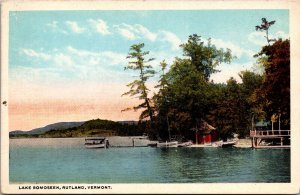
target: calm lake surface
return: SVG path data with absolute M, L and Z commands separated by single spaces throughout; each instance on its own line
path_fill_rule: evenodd
M 238 148 L 175 148 L 165 149 L 146 147 L 133 147 L 101 149 L 86 149 L 84 146 L 84 138 L 69 138 L 47 139 L 10 139 L 10 148 L 9 175 L 11 183 L 123 183 L 209 183 L 213 182 L 223 183 L 268 182 L 290 182 L 290 149 L 260 149 Z

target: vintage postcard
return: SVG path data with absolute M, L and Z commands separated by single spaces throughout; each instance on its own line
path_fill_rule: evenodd
M 300 109 L 298 100 L 300 71 L 298 66 L 300 55 L 298 47 L 300 40 L 299 34 L 300 2 L 291 0 L 283 1 L 93 1 L 1 1 L 1 194 L 130 194 L 134 193 L 169 194 L 259 194 L 295 194 L 300 192 L 299 157 L 299 127 Z

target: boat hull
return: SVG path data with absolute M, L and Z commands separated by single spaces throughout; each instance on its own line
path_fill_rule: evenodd
M 176 141 L 172 141 L 170 142 L 161 142 L 157 143 L 157 147 L 160 148 L 169 148 L 178 147 L 178 142 Z
M 190 141 L 189 142 L 185 142 L 178 144 L 178 147 L 190 147 L 194 144 Z
M 107 139 L 105 138 L 99 138 L 95 137 L 93 138 L 86 138 L 85 141 L 85 147 L 88 148 L 92 149 L 101 148 L 107 148 L 109 147 L 109 143 Z
M 237 143 L 233 141 L 229 141 L 231 142 L 224 142 L 220 143 L 219 147 L 224 148 L 228 148 L 232 147 Z
M 85 147 L 88 148 L 92 149 L 95 148 L 95 149 L 98 148 L 106 148 L 106 145 L 104 144 L 97 144 L 87 145 L 86 143 Z

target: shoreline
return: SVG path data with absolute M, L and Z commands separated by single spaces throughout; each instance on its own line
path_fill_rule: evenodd
M 10 138 L 9 146 L 15 147 L 13 146 L 21 147 L 27 144 L 30 139 L 31 145 L 36 146 L 47 146 L 52 145 L 53 142 L 57 142 L 54 140 L 60 140 L 56 147 L 63 146 L 68 146 L 68 147 L 72 146 L 76 147 L 80 146 L 84 147 L 86 137 L 81 137 L 51 138 L 21 138 Z M 111 148 L 134 147 L 152 147 L 152 145 L 159 141 L 150 140 L 143 136 L 109 136 L 108 139 Z M 237 140 L 235 145 L 232 146 L 232 148 L 252 148 L 251 139 L 247 138 L 245 139 L 241 139 Z M 209 144 L 194 144 L 184 148 L 219 148 L 213 145 L 215 144 L 213 143 Z M 265 146 L 267 147 L 258 147 L 258 149 L 265 149 L 282 148 L 289 149 L 290 147 L 285 146 L 271 147 Z
M 245 139 L 240 139 L 236 141 L 236 144 L 232 147 L 239 148 L 250 148 L 252 147 L 251 140 L 250 138 L 243 138 Z M 194 144 L 189 147 L 198 148 L 211 148 L 216 147 L 212 145 L 214 144 L 212 143 L 208 144 Z
M 145 147 L 149 144 L 157 143 L 159 141 L 153 140 L 149 140 L 148 137 L 144 136 L 97 136 L 100 137 L 106 137 L 109 141 L 111 147 Z M 83 139 L 88 138 L 88 136 L 84 136 L 86 137 L 27 137 L 13 137 L 9 139 L 12 140 L 16 140 L 14 141 L 20 140 L 24 140 L 29 139 L 38 141 L 41 140 L 46 140 L 51 141 L 51 139 L 56 139 L 67 140 L 71 142 L 73 141 L 71 140 L 77 140 L 78 144 L 85 141 Z M 252 147 L 251 143 L 251 139 L 239 139 L 234 147 L 239 148 L 250 148 Z M 194 148 L 197 148 L 214 147 L 211 142 L 211 144 L 194 144 L 188 147 Z

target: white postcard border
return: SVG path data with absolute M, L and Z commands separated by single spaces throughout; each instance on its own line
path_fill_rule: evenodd
M 299 154 L 300 140 L 299 122 L 300 116 L 300 107 L 298 99 L 300 91 L 300 84 L 299 80 L 300 74 L 299 62 L 300 56 L 299 48 L 300 38 L 299 17 L 300 19 L 300 5 L 299 1 L 292 0 L 284 1 L 277 0 L 277 1 L 242 0 L 224 1 L 215 0 L 207 1 L 183 1 L 178 0 L 170 1 L 91 1 L 60 1 L 33 1 L 3 1 L 1 4 L 1 190 L 3 193 L 24 194 L 37 194 L 44 193 L 51 194 L 74 193 L 78 194 L 85 193 L 103 193 L 107 194 L 116 193 L 148 193 L 159 194 L 170 193 L 179 194 L 183 193 L 196 194 L 202 193 L 209 194 L 227 193 L 234 194 L 250 193 L 253 194 L 261 193 L 265 194 L 272 193 L 280 194 L 293 193 L 299 193 L 300 189 L 300 177 L 299 172 L 300 158 Z M 9 184 L 9 150 L 8 121 L 8 107 L 2 103 L 6 100 L 9 105 L 8 92 L 8 38 L 9 34 L 8 29 L 9 11 L 50 10 L 138 10 L 159 10 L 166 9 L 170 10 L 174 9 L 181 10 L 214 9 L 288 9 L 290 13 L 291 58 L 291 108 L 292 112 L 291 119 L 292 138 L 291 145 L 291 183 L 234 183 L 230 184 L 218 183 L 178 184 Z M 75 188 L 83 185 L 85 189 L 73 189 L 69 190 L 55 189 L 31 189 L 35 186 L 43 186 L 54 187 L 70 186 Z M 112 189 L 88 189 L 90 186 L 101 188 L 101 186 L 110 186 Z M 26 186 L 30 186 L 31 190 L 19 189 Z

